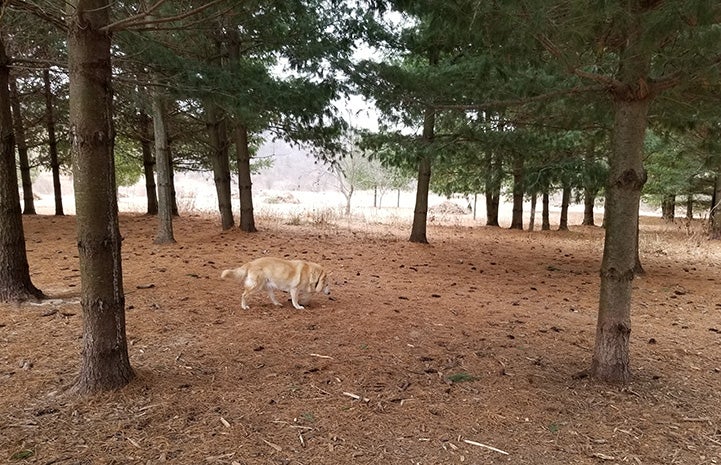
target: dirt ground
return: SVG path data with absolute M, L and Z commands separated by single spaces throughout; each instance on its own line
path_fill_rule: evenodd
M 409 224 L 357 224 L 321 218 L 289 224 L 279 219 L 258 218 L 259 233 L 221 232 L 216 218 L 185 216 L 174 221 L 176 245 L 153 245 L 157 219 L 125 214 L 121 219 L 129 353 L 137 378 L 122 391 L 82 399 L 66 394 L 79 368 L 82 312 L 78 300 L 80 287 L 73 217 L 39 216 L 24 218 L 32 281 L 53 299 L 41 305 L 0 306 L 0 462 L 44 464 L 273 464 L 282 465 L 393 464 L 721 464 L 721 244 L 707 242 L 699 230 L 644 217 L 641 236 L 642 258 L 647 274 L 635 281 L 631 351 L 634 381 L 624 388 L 597 383 L 577 375 L 589 366 L 594 342 L 603 229 L 573 225 L 570 232 L 522 232 L 496 228 L 429 225 L 430 246 L 408 243 Z M 221 270 L 263 255 L 304 258 L 322 263 L 332 272 L 332 294 L 315 296 L 305 310 L 273 307 L 264 294 L 253 297 L 250 311 L 240 310 L 238 286 L 218 278 Z

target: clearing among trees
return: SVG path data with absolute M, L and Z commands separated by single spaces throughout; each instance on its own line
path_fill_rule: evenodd
M 570 231 L 512 231 L 497 228 L 429 225 L 430 246 L 407 242 L 408 225 L 332 224 L 287 224 L 276 218 L 260 218 L 258 234 L 220 230 L 217 219 L 191 215 L 174 220 L 176 244 L 153 245 L 158 218 L 127 214 L 120 217 L 130 359 L 137 377 L 121 391 L 89 397 L 64 395 L 79 371 L 82 329 L 75 217 L 23 217 L 32 281 L 53 299 L 42 304 L 0 307 L 0 459 L 16 463 L 65 464 L 317 464 L 564 463 L 696 464 L 721 462 L 721 292 L 718 284 L 721 246 L 691 228 L 642 217 L 641 258 L 648 274 L 634 281 L 631 343 L 632 383 L 623 389 L 590 381 L 582 375 L 590 365 L 596 324 L 603 229 L 572 225 Z M 297 257 L 317 261 L 333 271 L 331 298 L 317 294 L 306 309 L 276 308 L 260 297 L 250 311 L 240 310 L 238 286 L 219 279 L 220 270 L 262 255 Z

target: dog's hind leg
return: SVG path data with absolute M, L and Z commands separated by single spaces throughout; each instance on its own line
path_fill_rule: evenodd
M 248 294 L 248 292 L 247 290 L 243 292 L 241 299 L 241 308 L 248 311 L 249 307 L 246 301 L 246 298 Z
M 272 288 L 268 288 L 267 291 L 270 299 L 275 306 L 282 306 L 282 302 L 281 304 L 276 298 L 274 292 Z
M 290 291 L 291 298 L 294 308 L 299 309 L 304 309 L 305 307 L 299 304 L 298 299 L 299 301 L 299 289 L 297 288 L 292 288 Z

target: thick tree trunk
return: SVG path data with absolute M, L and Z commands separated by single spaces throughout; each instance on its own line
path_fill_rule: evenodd
M 629 342 L 631 327 L 630 317 L 632 282 L 635 272 L 638 244 L 637 239 L 641 188 L 646 180 L 642 155 L 650 99 L 626 100 L 619 98 L 615 102 L 615 113 L 611 152 L 609 156 L 609 177 L 606 195 L 606 229 L 601 274 L 600 295 L 595 347 L 591 367 L 591 376 L 605 382 L 625 383 L 630 380 Z
M 511 225 L 509 229 L 514 229 L 523 230 L 523 211 L 524 189 L 524 158 L 519 154 L 515 154 L 513 161 L 513 205 Z
M 541 230 L 545 231 L 550 230 L 550 211 L 549 213 L 550 205 L 550 195 L 546 189 L 542 194 L 542 225 Z
M 153 92 L 152 100 L 157 174 L 158 200 L 158 228 L 154 242 L 156 244 L 175 243 L 173 229 L 173 199 L 170 160 L 166 123 L 164 98 L 160 90 L 156 88 Z
M 435 112 L 431 109 L 426 109 L 424 116 L 424 123 L 422 137 L 425 146 L 423 149 L 426 153 L 421 156 L 418 162 L 418 179 L 415 206 L 411 234 L 409 238 L 410 242 L 423 243 L 428 243 L 427 236 L 427 218 L 431 173 L 431 154 L 427 152 L 430 148 L 435 136 Z
M 153 136 L 151 128 L 152 120 L 148 114 L 144 110 L 140 110 L 138 117 L 138 131 L 143 158 L 143 162 L 145 185 L 147 204 L 147 215 L 153 216 L 158 214 L 158 201 L 155 178 L 155 167 L 156 163 L 152 148 Z
M 70 91 L 70 134 L 77 222 L 77 236 L 81 281 L 81 304 L 83 311 L 82 365 L 75 389 L 82 394 L 117 389 L 129 383 L 134 375 L 129 360 L 125 327 L 125 302 L 122 277 L 121 248 L 113 151 L 114 133 L 111 82 L 110 34 L 98 30 L 109 23 L 110 10 L 106 0 L 75 0 L 70 2 L 74 7 L 68 26 L 68 55 Z
M 571 188 L 567 186 L 564 186 L 562 192 L 562 201 L 560 217 L 559 222 L 559 231 L 568 231 L 568 211 L 570 202 L 571 194 Z
M 235 130 L 239 188 L 240 200 L 240 229 L 246 232 L 256 232 L 257 230 L 255 226 L 252 196 L 252 185 L 250 165 L 250 153 L 247 126 L 241 123 L 236 123 Z
M 662 200 L 661 206 L 662 212 L 662 219 L 668 222 L 673 222 L 675 219 L 675 205 L 676 207 L 675 195 L 671 194 L 666 194 Z
M 595 192 L 588 188 L 584 188 L 584 216 L 583 220 L 582 225 L 591 226 L 595 226 L 594 210 L 596 194 Z
M 428 243 L 426 234 L 427 230 L 427 222 L 428 202 L 430 185 L 431 171 L 431 161 L 427 156 L 423 156 L 418 163 L 418 180 L 413 220 L 411 234 L 409 238 L 410 242 L 423 243 Z
M 693 210 L 694 198 L 692 194 L 687 195 L 686 204 L 686 219 L 688 220 L 692 220 L 693 218 Z
M 15 79 L 12 75 L 9 82 L 14 132 L 18 155 L 19 170 L 21 175 L 21 181 L 23 192 L 23 215 L 36 215 L 30 170 L 27 144 L 25 134 L 25 129 L 19 95 Z
M 63 216 L 64 212 L 62 198 L 62 192 L 60 180 L 60 164 L 58 156 L 58 145 L 55 130 L 55 124 L 53 98 L 49 70 L 45 68 L 44 73 L 44 88 L 46 112 L 46 126 L 48 134 L 48 144 L 53 182 L 55 209 L 55 216 Z
M 31 282 L 27 258 L 20 202 L 14 148 L 14 137 L 12 129 L 12 118 L 9 85 L 9 60 L 2 37 L 0 37 L 0 302 L 18 302 L 30 299 L 38 299 L 44 296 Z
M 235 224 L 232 211 L 231 188 L 231 175 L 229 161 L 227 128 L 226 121 L 221 108 L 213 102 L 206 103 L 206 124 L 209 132 L 210 148 L 211 152 L 210 155 L 214 178 L 214 182 L 221 221 L 221 226 L 223 230 L 228 230 L 234 227 Z

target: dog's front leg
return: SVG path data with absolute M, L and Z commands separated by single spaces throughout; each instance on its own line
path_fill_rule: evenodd
M 292 288 L 290 291 L 291 298 L 293 306 L 297 309 L 304 309 L 305 307 L 299 304 L 298 300 L 299 294 L 299 290 L 296 288 Z
M 241 308 L 248 311 L 249 307 L 246 301 L 246 297 L 248 293 L 247 291 L 243 293 L 241 299 Z

